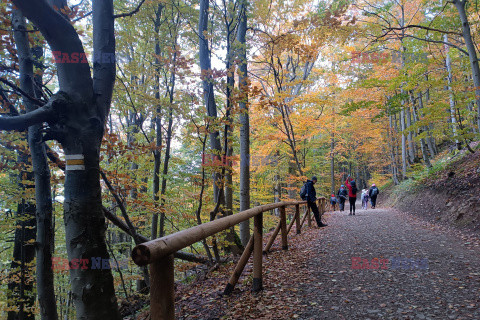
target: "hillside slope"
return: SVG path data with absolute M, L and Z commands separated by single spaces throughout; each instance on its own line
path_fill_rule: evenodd
M 480 230 L 480 153 L 476 144 L 471 147 L 477 147 L 474 154 L 462 151 L 454 156 L 447 156 L 438 161 L 443 162 L 443 164 L 435 166 L 429 173 L 416 179 L 412 179 L 404 182 L 390 191 L 386 189 L 388 196 L 387 203 L 399 209 L 425 218 L 461 228 L 466 228 L 472 230 Z

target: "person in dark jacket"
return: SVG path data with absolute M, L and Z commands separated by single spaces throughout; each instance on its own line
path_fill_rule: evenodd
M 372 209 L 375 209 L 377 197 L 379 193 L 379 189 L 377 188 L 375 184 L 372 184 L 372 186 L 369 191 L 369 195 L 371 200 L 371 205 Z
M 316 191 L 314 187 L 314 185 L 317 181 L 317 179 L 314 175 L 311 180 L 307 180 L 306 185 L 306 200 L 308 205 L 313 213 L 318 226 L 319 227 L 324 227 L 328 225 L 323 223 L 322 223 L 318 208 L 316 204 Z
M 356 184 L 354 180 L 349 176 L 348 177 L 345 183 L 348 189 L 349 202 L 350 206 L 350 211 L 349 215 L 352 215 L 352 209 L 353 211 L 353 215 L 355 215 L 355 208 L 356 198 L 356 194 L 358 191 L 357 187 L 356 189 Z
M 345 202 L 348 197 L 348 192 L 344 185 L 341 185 L 340 189 L 339 189 L 337 194 L 339 201 L 339 207 L 340 211 L 344 211 Z

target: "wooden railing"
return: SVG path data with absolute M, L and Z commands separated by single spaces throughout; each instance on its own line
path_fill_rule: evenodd
M 302 226 L 307 219 L 309 227 L 312 221 L 310 209 L 306 206 L 305 215 L 300 220 L 300 205 L 306 205 L 304 201 L 274 203 L 256 207 L 216 220 L 203 224 L 160 238 L 137 245 L 132 252 L 132 259 L 139 266 L 149 265 L 150 275 L 150 319 L 155 320 L 170 320 L 175 318 L 175 312 L 174 301 L 175 297 L 174 288 L 174 253 L 193 244 L 217 233 L 228 229 L 253 217 L 254 221 L 253 233 L 225 289 L 224 294 L 230 294 L 235 286 L 252 253 L 253 253 L 253 278 L 252 291 L 258 291 L 263 289 L 262 277 L 262 271 L 263 253 L 269 251 L 277 235 L 281 231 L 282 250 L 288 250 L 288 235 L 295 222 L 297 234 L 301 233 Z M 268 211 L 279 208 L 280 220 L 274 232 L 263 249 L 263 212 Z M 286 208 L 290 206 L 295 206 L 295 214 L 287 227 Z M 321 216 L 325 211 L 326 205 L 326 198 L 318 198 L 318 205 Z

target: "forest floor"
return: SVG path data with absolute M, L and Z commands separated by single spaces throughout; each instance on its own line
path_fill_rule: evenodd
M 176 314 L 178 319 L 480 319 L 480 238 L 456 229 L 430 222 L 412 215 L 388 208 L 357 210 L 355 217 L 342 212 L 325 214 L 328 227 L 320 229 L 304 228 L 301 235 L 290 234 L 288 252 L 281 251 L 278 238 L 272 252 L 264 257 L 264 290 L 259 293 L 250 293 L 252 264 L 248 265 L 232 295 L 226 297 L 221 295 L 233 268 L 233 264 L 222 266 L 208 274 L 207 278 L 190 285 L 179 285 L 177 289 Z

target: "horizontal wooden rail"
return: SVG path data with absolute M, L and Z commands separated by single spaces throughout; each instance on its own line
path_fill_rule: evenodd
M 282 207 L 299 204 L 305 204 L 307 201 L 295 201 L 293 202 L 279 202 L 256 207 L 216 220 L 212 221 L 187 229 L 177 232 L 173 234 L 137 245 L 132 252 L 132 258 L 135 263 L 140 266 L 146 265 L 163 258 L 177 251 L 233 226 L 249 219 L 263 212 Z
M 150 320 L 174 320 L 174 266 L 173 262 L 174 254 L 179 255 L 177 251 L 232 227 L 244 221 L 254 218 L 254 226 L 253 233 L 246 247 L 224 292 L 228 294 L 232 291 L 250 257 L 253 252 L 253 291 L 262 290 L 263 230 L 263 212 L 279 208 L 280 216 L 280 221 L 267 247 L 267 252 L 281 229 L 282 237 L 282 249 L 288 250 L 287 236 L 295 221 L 298 234 L 306 217 L 310 220 L 310 209 L 300 223 L 300 205 L 308 203 L 304 201 L 293 201 L 291 202 L 279 202 L 256 207 L 216 220 L 203 224 L 160 238 L 137 245 L 132 252 L 132 259 L 139 266 L 149 265 L 151 277 L 150 310 Z M 289 226 L 286 223 L 286 206 L 295 206 L 295 214 Z M 326 199 L 322 197 L 318 199 L 320 214 L 325 212 Z

